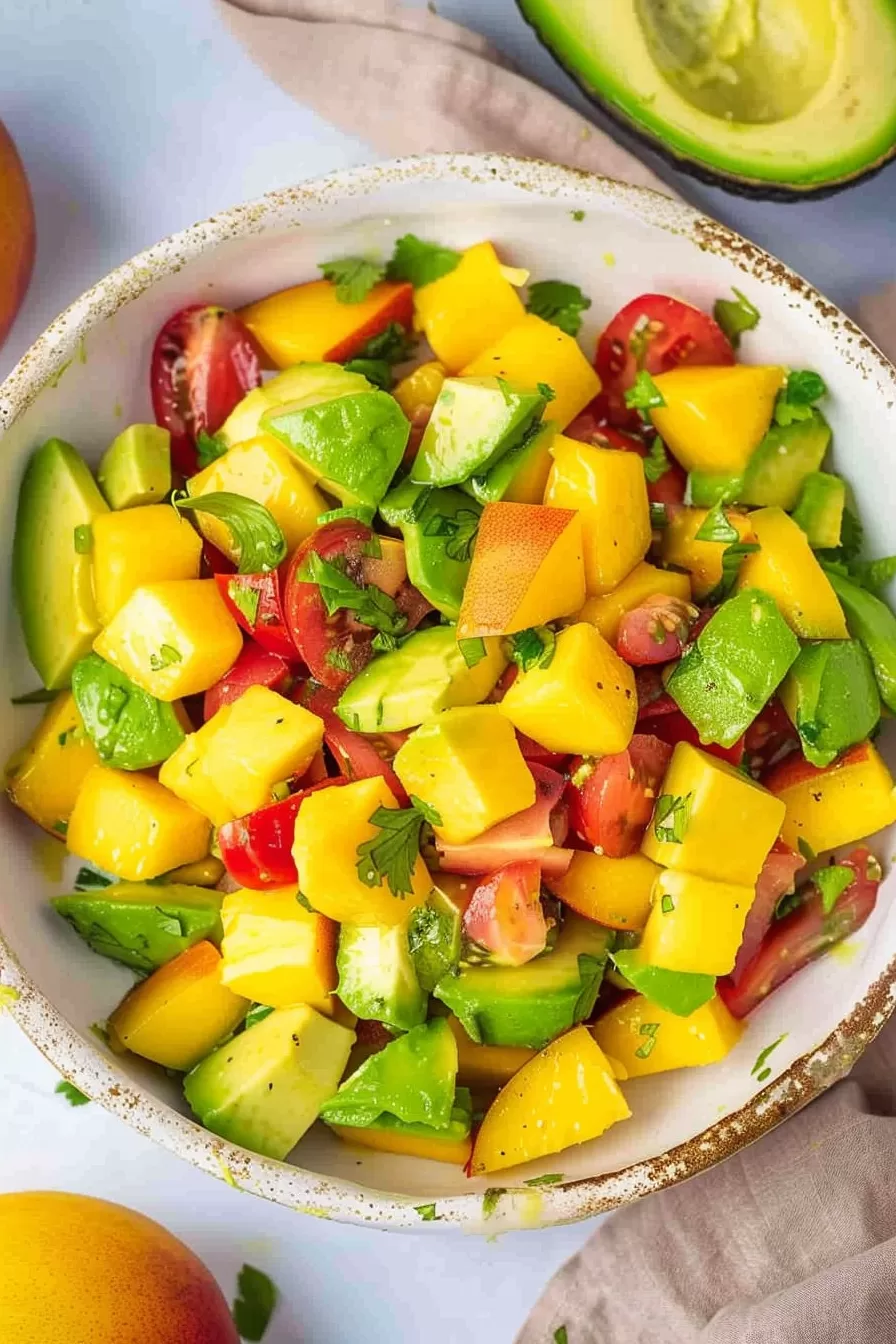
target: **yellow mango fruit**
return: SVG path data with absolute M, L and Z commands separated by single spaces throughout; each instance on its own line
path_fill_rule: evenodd
M 822 768 L 812 766 L 799 755 L 783 761 L 769 776 L 767 786 L 786 809 L 781 835 L 785 843 L 796 850 L 800 841 L 819 853 L 855 842 L 896 822 L 896 786 L 889 770 L 872 743 L 864 743 L 851 748 L 829 766 Z
M 238 313 L 274 367 L 284 369 L 305 362 L 332 361 L 341 363 L 356 354 L 369 337 L 379 333 L 394 319 L 404 325 L 410 321 L 411 289 L 407 283 L 382 281 L 376 284 L 360 302 L 347 304 L 337 297 L 336 286 L 330 279 L 320 279 L 277 291 L 241 309 Z
M 475 1140 L 469 1172 L 474 1176 L 511 1167 L 553 1154 L 599 1136 L 616 1122 L 628 1118 L 631 1113 L 605 1055 L 585 1026 L 579 1026 L 553 1041 L 520 1070 L 501 1091 L 484 1118 Z
M 153 504 L 99 515 L 92 524 L 92 551 L 94 592 L 100 624 L 106 626 L 136 590 L 144 585 L 173 580 L 195 580 L 199 576 L 202 545 L 201 539 L 190 523 L 169 504 Z
M 296 885 L 262 891 L 242 889 L 226 895 L 221 908 L 223 932 L 221 982 L 248 999 L 275 1008 L 304 1002 L 329 1016 L 333 1010 L 333 994 L 336 988 L 336 926 L 321 914 L 307 911 L 298 901 Z
M 590 1030 L 602 1050 L 623 1066 L 629 1079 L 682 1068 L 712 1064 L 724 1058 L 739 1041 L 745 1028 L 743 1023 L 732 1016 L 720 998 L 714 997 L 687 1017 L 681 1017 L 657 1006 L 641 995 L 630 995 L 597 1020 Z
M 844 613 L 831 584 L 809 544 L 809 540 L 799 525 L 780 508 L 770 507 L 754 511 L 749 518 L 761 550 L 746 557 L 739 571 L 737 588 L 753 587 L 760 588 L 774 598 L 781 612 L 796 635 L 803 639 L 847 639 L 848 632 Z
M 181 800 L 149 775 L 112 769 L 97 764 L 85 776 L 70 817 L 66 838 L 69 852 L 120 878 L 131 881 L 147 880 L 204 857 L 209 849 L 210 829 L 207 818 Z
M 210 741 L 221 728 L 229 714 L 231 706 L 223 706 L 211 719 L 196 731 L 189 733 L 181 744 L 159 768 L 159 782 L 180 799 L 194 807 L 218 827 L 233 819 L 235 814 L 220 792 L 216 781 L 202 768 Z
M 472 1142 L 470 1135 L 463 1138 L 451 1137 L 447 1131 L 444 1135 L 434 1129 L 427 1135 L 408 1132 L 411 1128 L 425 1129 L 422 1125 L 402 1129 L 376 1126 L 363 1127 L 332 1125 L 331 1129 L 343 1141 L 372 1150 L 465 1166 L 471 1156 Z
M 429 417 L 441 391 L 446 375 L 446 368 L 438 359 L 420 365 L 398 382 L 391 393 L 412 425 L 424 423 Z
M 674 597 L 686 602 L 691 601 L 691 582 L 689 574 L 663 569 L 642 560 L 610 593 L 589 598 L 575 619 L 594 625 L 606 641 L 615 646 L 619 626 L 623 616 L 653 595 L 662 594 Z
M 211 943 L 203 941 L 185 951 L 134 987 L 108 1018 L 108 1028 L 113 1047 L 125 1049 L 168 1068 L 187 1072 L 238 1026 L 248 1012 L 249 1002 L 225 986 L 221 979 L 221 956 Z
M 267 508 L 282 530 L 290 552 L 317 528 L 317 517 L 329 507 L 293 454 L 273 436 L 258 435 L 234 446 L 187 482 L 188 493 L 194 498 L 213 492 L 230 492 L 252 499 Z M 193 515 L 202 535 L 234 563 L 239 563 L 239 547 L 235 545 L 230 529 L 223 520 L 198 510 Z
M 87 736 L 72 693 L 67 691 L 59 694 L 48 707 L 27 743 L 12 756 L 5 766 L 6 789 L 11 801 L 40 826 L 61 838 L 65 837 L 70 817 L 79 791 L 88 772 L 101 761 Z
M 213 729 L 203 746 L 201 770 L 214 785 L 235 816 L 244 815 L 273 801 L 273 786 L 291 777 L 303 775 L 323 742 L 323 721 L 306 708 L 263 686 L 252 686 L 228 706 L 222 707 L 227 711 L 221 723 L 215 725 L 220 711 L 204 726 Z
M 592 755 L 613 754 L 625 750 L 631 740 L 637 715 L 637 698 L 633 671 L 590 623 L 579 622 L 558 632 L 553 657 L 547 667 L 534 667 L 518 676 L 497 707 L 515 727 L 552 752 Z
M 473 1089 L 493 1090 L 504 1086 L 536 1054 L 535 1050 L 525 1047 L 479 1044 L 471 1040 L 461 1023 L 452 1015 L 448 1020 L 457 1045 L 458 1059 L 457 1084 Z
M 535 782 L 522 755 L 513 728 L 497 705 L 450 708 L 424 722 L 402 745 L 392 765 L 408 795 L 414 795 L 433 808 L 441 820 L 435 828 L 437 836 L 450 845 L 463 844 L 536 802 Z
M 525 317 L 525 308 L 514 287 L 507 278 L 491 242 L 485 241 L 466 248 L 456 268 L 444 276 L 414 291 L 415 326 L 423 332 L 436 357 L 450 374 L 456 374 L 482 351 Z
M 242 635 L 224 603 L 213 580 L 192 579 L 151 584 L 137 589 L 94 642 L 94 650 L 133 680 L 142 689 L 166 702 L 207 690 L 229 670 L 242 648 Z
M 786 380 L 786 371 L 778 366 L 763 366 L 738 363 L 730 366 L 684 365 L 655 376 L 654 382 L 666 405 L 650 411 L 652 421 L 667 446 L 686 470 L 720 474 L 735 474 L 743 471 L 770 425 L 777 395 Z
M 650 912 L 653 887 L 662 870 L 642 854 L 633 854 L 618 859 L 583 850 L 576 850 L 567 873 L 560 877 L 545 875 L 543 880 L 555 896 L 583 916 L 608 927 L 639 932 L 647 921 Z
M 654 813 L 641 845 L 642 853 L 660 865 L 710 879 L 752 887 L 784 821 L 785 804 L 733 766 L 682 741 L 675 746 Z
M 694 507 L 682 507 L 674 510 L 661 534 L 660 553 L 663 563 L 687 570 L 691 577 L 694 600 L 700 601 L 710 593 L 722 577 L 722 560 L 726 546 L 717 542 L 696 540 L 696 534 L 703 524 L 710 510 Z M 752 519 L 757 515 L 726 509 L 725 514 L 728 521 L 736 530 L 741 541 L 753 541 Z
M 586 589 L 589 595 L 603 595 L 615 589 L 646 554 L 652 539 L 650 512 L 642 460 L 637 454 L 594 446 L 558 435 L 552 446 L 553 463 L 545 490 L 545 505 L 579 510 L 582 525 Z
M 582 531 L 579 515 L 573 510 L 501 501 L 487 504 L 483 510 L 457 625 L 457 639 L 509 634 L 573 614 L 583 605 L 585 592 Z
M 482 350 L 461 369 L 462 376 L 498 376 L 523 387 L 535 388 L 539 382 L 547 383 L 556 394 L 544 412 L 544 419 L 557 425 L 562 431 L 601 390 L 601 381 L 575 339 L 536 315 L 529 313 Z M 477 304 L 477 324 L 481 310 Z
M 384 832 L 369 820 L 379 808 L 394 809 L 399 806 L 384 779 L 378 776 L 356 781 L 345 786 L 323 789 L 309 795 L 302 803 L 296 820 L 293 853 L 298 872 L 301 890 L 313 909 L 335 921 L 364 926 L 392 926 L 407 920 L 413 908 L 425 902 L 433 883 L 421 857 L 417 855 L 410 877 L 411 892 L 394 893 L 387 880 L 369 885 L 359 876 L 360 847 L 370 841 L 383 838 Z
M 685 872 L 666 869 L 659 875 L 654 888 L 652 908 L 639 944 L 639 951 L 645 963 L 668 970 L 711 975 L 726 975 L 732 970 L 743 935 L 744 923 L 755 896 L 755 887 L 711 880 Z

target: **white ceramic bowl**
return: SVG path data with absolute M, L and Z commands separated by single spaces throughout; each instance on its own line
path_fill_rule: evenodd
M 29 452 L 50 434 L 69 439 L 94 461 L 125 422 L 151 419 L 147 384 L 152 337 L 169 313 L 197 299 L 233 306 L 315 275 L 319 260 L 373 249 L 387 255 L 395 238 L 407 230 L 459 247 L 490 236 L 508 261 L 531 268 L 537 277 L 575 281 L 594 299 L 581 339 L 590 351 L 597 331 L 624 302 L 646 290 L 670 291 L 707 308 L 735 284 L 759 307 L 763 320 L 744 345 L 746 358 L 818 369 L 830 386 L 836 461 L 853 485 L 873 552 L 891 549 L 895 471 L 890 446 L 896 437 L 896 372 L 852 323 L 783 265 L 714 222 L 662 196 L 558 167 L 491 156 L 437 156 L 338 173 L 233 209 L 162 242 L 112 273 L 70 307 L 38 340 L 0 390 L 2 535 L 11 540 L 18 483 Z M 739 1047 L 720 1065 L 639 1080 L 625 1086 L 634 1116 L 605 1137 L 500 1178 L 508 1193 L 482 1204 L 487 1181 L 469 1181 L 452 1167 L 354 1150 L 318 1127 L 303 1140 L 290 1165 L 268 1160 L 221 1141 L 188 1119 L 177 1083 L 139 1061 L 111 1056 L 92 1032 L 132 982 L 129 972 L 92 954 L 46 905 L 63 881 L 62 848 L 6 806 L 0 814 L 6 877 L 0 897 L 0 976 L 16 1019 L 49 1059 L 86 1093 L 188 1161 L 258 1194 L 321 1216 L 394 1228 L 462 1227 L 493 1230 L 571 1221 L 611 1208 L 698 1172 L 761 1135 L 843 1074 L 890 1014 L 896 978 L 896 879 L 887 878 L 872 919 L 851 942 L 786 984 L 753 1015 Z M 9 602 L 3 604 L 5 658 L 0 678 L 0 747 L 4 755 L 21 741 L 38 712 L 9 705 L 9 696 L 35 686 Z M 763 1086 L 750 1074 L 758 1053 L 783 1036 L 767 1062 L 773 1073 Z M 544 1172 L 562 1172 L 568 1184 L 530 1188 L 523 1181 Z M 438 1222 L 423 1222 L 415 1206 L 436 1203 Z M 0 558 L 2 591 L 9 589 L 9 546 Z M 892 838 L 876 849 L 889 861 Z

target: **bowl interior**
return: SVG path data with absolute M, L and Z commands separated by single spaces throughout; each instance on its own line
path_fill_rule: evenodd
M 835 463 L 852 485 L 873 553 L 885 553 L 896 491 L 889 444 L 896 435 L 896 390 L 891 371 L 858 332 L 779 265 L 666 199 L 547 166 L 469 159 L 435 160 L 338 176 L 229 213 L 160 246 L 102 283 L 55 324 L 0 392 L 0 427 L 7 425 L 0 457 L 0 506 L 3 534 L 11 539 L 18 485 L 28 452 L 50 434 L 70 440 L 93 462 L 127 422 L 152 419 L 148 391 L 149 354 L 156 329 L 171 312 L 189 302 L 206 301 L 232 306 L 316 275 L 318 261 L 359 252 L 388 254 L 396 237 L 409 231 L 459 248 L 490 236 L 508 262 L 530 268 L 536 277 L 576 281 L 593 300 L 581 338 L 588 351 L 604 323 L 623 303 L 645 290 L 673 293 L 706 308 L 736 285 L 758 306 L 763 318 L 741 351 L 747 360 L 818 369 L 829 384 Z M 46 905 L 78 866 L 9 806 L 2 807 L 0 826 L 7 876 L 0 895 L 0 967 L 13 982 L 37 986 L 23 1022 L 56 1064 L 113 1105 L 117 1095 L 128 1118 L 203 1165 L 239 1164 L 246 1183 L 289 1203 L 314 1203 L 336 1215 L 389 1220 L 395 1210 L 447 1196 L 452 1208 L 472 1210 L 485 1186 L 446 1166 L 354 1150 L 316 1126 L 292 1156 L 296 1169 L 245 1157 L 188 1122 L 177 1082 L 135 1060 L 110 1057 L 89 1028 L 104 1018 L 133 981 L 128 972 L 92 954 Z M 508 1176 L 510 1186 L 544 1172 L 562 1172 L 568 1182 L 622 1171 L 661 1155 L 715 1126 L 708 1154 L 724 1155 L 755 1135 L 762 1113 L 718 1127 L 765 1088 L 770 1088 L 769 1117 L 774 1110 L 774 1079 L 828 1038 L 884 974 L 896 948 L 891 876 L 871 920 L 853 940 L 782 988 L 752 1017 L 741 1044 L 721 1065 L 626 1083 L 634 1118 L 601 1138 Z M 12 607 L 6 599 L 0 608 L 6 654 L 0 676 L 0 750 L 6 755 L 25 738 L 39 711 L 9 704 L 9 697 L 35 687 Z M 575 1217 L 596 1207 L 573 1192 L 543 1188 L 538 1210 L 513 1214 L 516 1223 Z M 763 1084 L 750 1073 L 759 1052 L 780 1037 Z M 614 1202 L 647 1187 L 624 1176 L 606 1189 Z M 0 586 L 9 593 L 9 545 L 0 552 Z M 874 846 L 889 861 L 892 836 Z M 47 1011 L 43 995 L 76 1034 Z

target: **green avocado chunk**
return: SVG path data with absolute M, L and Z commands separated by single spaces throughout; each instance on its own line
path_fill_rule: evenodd
M 419 982 L 424 992 L 431 993 L 440 980 L 457 969 L 461 953 L 462 908 L 447 893 L 435 885 L 426 904 L 416 908 L 411 916 L 408 933 L 408 945 Z
M 410 1138 L 418 1138 L 436 1142 L 455 1143 L 468 1139 L 472 1128 L 472 1098 L 469 1088 L 457 1087 L 454 1094 L 454 1100 L 448 1125 L 443 1128 L 436 1128 L 429 1124 L 405 1122 L 386 1112 L 381 1113 L 373 1122 L 359 1126 L 366 1129 L 388 1131 Z M 347 1122 L 331 1120 L 331 1124 L 342 1124 Z
M 207 939 L 217 944 L 221 937 L 220 909 L 224 894 L 216 890 L 180 884 L 120 883 L 95 892 L 65 895 L 52 899 L 53 907 L 95 952 L 141 971 L 154 970 L 198 942 Z
M 618 970 L 631 987 L 662 1009 L 686 1018 L 712 998 L 715 992 L 715 977 L 706 974 L 678 972 L 646 964 L 641 961 L 637 949 L 617 951 L 611 955 Z
M 841 530 L 846 498 L 846 485 L 841 477 L 824 472 L 813 472 L 805 478 L 798 501 L 792 516 L 806 534 L 812 549 L 829 549 L 838 547 L 841 543 Z
M 142 770 L 164 762 L 186 738 L 172 703 L 163 702 L 141 689 L 124 674 L 93 652 L 77 662 L 72 670 L 72 691 L 87 734 L 104 764 L 124 770 Z
M 261 431 L 261 419 L 269 410 L 298 402 L 313 404 L 333 398 L 372 390 L 372 385 L 363 375 L 346 370 L 342 365 L 325 362 L 307 362 L 287 368 L 248 393 L 236 406 L 215 436 L 228 448 L 257 436 Z
M 409 581 L 444 615 L 455 621 L 459 613 L 481 515 L 481 506 L 460 490 L 440 489 L 415 484 L 407 478 L 385 496 L 380 505 L 380 514 L 389 525 L 400 529 L 404 543 Z
M 843 751 L 867 738 L 880 719 L 880 699 L 870 658 L 863 645 L 857 640 L 831 640 L 804 644 L 780 689 L 780 698 L 800 737 L 804 757 L 818 767 L 826 767 Z
M 773 598 L 759 589 L 746 589 L 722 604 L 672 671 L 665 689 L 699 732 L 701 742 L 732 746 L 755 719 L 783 679 L 799 653 L 799 643 L 779 611 Z
M 686 500 L 692 506 L 709 508 L 718 503 L 729 503 L 739 500 L 744 478 L 740 475 L 730 475 L 693 471 L 688 474 Z
M 896 617 L 884 601 L 827 566 L 825 570 L 844 610 L 850 634 L 861 641 L 870 656 L 881 699 L 890 711 L 896 714 Z
M 552 421 L 533 424 L 521 440 L 506 451 L 484 475 L 476 475 L 464 484 L 463 489 L 474 496 L 482 504 L 502 500 L 506 495 L 514 493 L 514 489 L 533 468 L 534 464 L 546 455 L 557 432 L 557 426 Z
M 105 452 L 98 469 L 98 482 L 111 507 L 116 510 L 162 502 L 171 489 L 170 432 L 154 424 L 133 424 L 120 433 Z
M 362 1019 L 379 1021 L 395 1029 L 406 1031 L 422 1023 L 426 1016 L 426 997 L 418 981 L 408 944 L 408 921 L 390 927 L 341 924 L 337 956 L 338 985 L 337 992 L 344 1005 Z
M 90 525 L 95 517 L 109 510 L 85 462 L 71 445 L 54 437 L 43 444 L 29 459 L 19 493 L 13 548 L 13 592 L 29 657 L 47 689 L 68 687 L 73 666 L 89 649 L 100 628 L 93 596 Z
M 434 993 L 458 1018 L 471 1038 L 478 1043 L 526 1047 L 539 1050 L 564 1031 L 586 1018 L 594 1007 L 613 937 L 613 932 L 572 913 L 567 913 L 554 948 L 520 967 L 462 966 L 459 974 L 449 974 L 437 983 Z
M 807 477 L 819 470 L 831 441 L 830 427 L 822 414 L 813 408 L 810 417 L 783 426 L 773 423 L 755 451 L 747 466 L 738 496 L 738 501 L 757 506 L 777 506 L 789 511 L 796 505 L 803 484 Z
M 410 479 L 416 483 L 445 486 L 459 483 L 488 472 L 501 456 L 522 440 L 548 404 L 539 391 L 520 388 L 494 376 L 445 379 L 410 471 Z
M 321 1106 L 320 1117 L 329 1123 L 365 1127 L 375 1122 L 380 1115 L 387 1113 L 407 1123 L 424 1124 L 443 1131 L 451 1122 L 458 1062 L 457 1045 L 447 1019 L 437 1018 L 413 1028 L 367 1059 L 339 1088 L 336 1094 Z

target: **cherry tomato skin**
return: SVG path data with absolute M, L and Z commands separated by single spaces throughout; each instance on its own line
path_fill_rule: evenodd
M 236 314 L 220 307 L 197 304 L 184 308 L 169 318 L 157 335 L 152 354 L 150 379 L 155 422 L 171 432 L 172 465 L 187 477 L 197 471 L 196 441 L 200 432 L 215 434 L 244 395 L 261 384 L 261 367 L 258 349 L 251 334 Z
M 292 684 L 292 672 L 288 663 L 278 655 L 262 648 L 251 640 L 246 642 L 235 663 L 222 678 L 205 692 L 203 703 L 203 717 L 206 722 L 222 707 L 232 703 L 252 686 L 262 686 L 284 694 Z
M 463 930 L 466 938 L 487 952 L 491 963 L 508 966 L 521 966 L 546 949 L 547 928 L 540 896 L 541 870 L 537 861 L 530 860 L 506 865 L 483 879 L 475 889 L 463 917 Z
M 663 679 L 659 667 L 646 665 L 635 669 L 636 690 L 638 701 L 638 722 L 669 713 L 677 712 L 678 707 L 665 690 Z
M 307 687 L 296 699 L 324 722 L 324 741 L 343 777 L 348 781 L 379 776 L 385 780 L 401 806 L 409 806 L 409 799 L 391 764 L 391 760 L 407 734 L 390 734 L 379 737 L 363 735 L 350 730 L 334 712 L 339 695 L 324 686 Z
M 536 801 L 532 806 L 496 825 L 474 839 L 463 844 L 451 845 L 436 837 L 441 869 L 450 872 L 473 875 L 493 871 L 511 864 L 534 859 L 546 875 L 560 877 L 567 871 L 572 859 L 572 850 L 564 848 L 569 830 L 568 808 L 564 798 L 564 778 L 555 771 L 530 760 L 529 767 L 536 784 Z
M 649 597 L 637 607 L 625 613 L 620 620 L 616 643 L 617 653 L 632 666 L 641 666 L 666 663 L 679 658 L 685 645 L 688 641 L 690 629 L 698 615 L 698 610 L 690 604 L 672 596 L 657 594 Z
M 242 886 L 255 890 L 262 890 L 295 883 L 299 880 L 292 854 L 296 817 L 303 801 L 310 794 L 321 789 L 342 786 L 346 781 L 339 779 L 329 779 L 225 824 L 218 829 L 217 836 L 221 857 L 230 876 Z
M 774 697 L 766 705 L 745 733 L 745 749 L 752 768 L 758 771 L 765 771 L 797 751 L 800 745 L 799 735 L 778 698 Z
M 740 765 L 743 759 L 745 738 L 741 737 L 730 747 L 725 747 L 715 743 L 705 744 L 701 742 L 697 729 L 677 707 L 673 700 L 671 712 L 658 714 L 648 721 L 651 729 L 659 739 L 673 747 L 679 742 L 686 742 L 709 754 L 736 766 Z
M 286 623 L 283 610 L 280 575 L 278 571 L 248 574 L 216 574 L 215 578 L 220 595 L 237 624 L 265 649 L 291 662 L 298 662 L 299 655 Z
M 648 433 L 637 412 L 624 409 L 615 415 L 613 424 L 608 423 L 609 403 L 601 394 L 564 429 L 564 436 L 588 443 L 594 446 L 635 452 L 643 458 L 649 453 L 648 439 L 652 442 L 654 435 L 652 431 Z M 647 481 L 647 490 L 649 502 L 667 505 L 683 504 L 688 476 L 678 463 L 669 457 L 669 465 L 657 482 Z
M 570 765 L 571 778 L 567 788 L 571 828 L 590 846 L 607 857 L 619 858 L 628 856 L 639 848 L 672 753 L 672 747 L 651 734 L 635 734 L 627 750 L 595 761 L 574 758 Z
M 732 983 L 738 984 L 746 968 L 759 949 L 772 924 L 777 906 L 782 897 L 793 890 L 796 873 L 806 864 L 804 858 L 778 839 L 766 858 L 756 883 L 756 894 L 747 916 L 743 936 L 734 968 L 730 976 Z
M 524 758 L 531 767 L 536 764 L 545 767 L 549 770 L 563 772 L 569 758 L 567 754 L 553 752 L 543 747 L 533 739 L 517 730 L 516 734 L 519 747 Z

